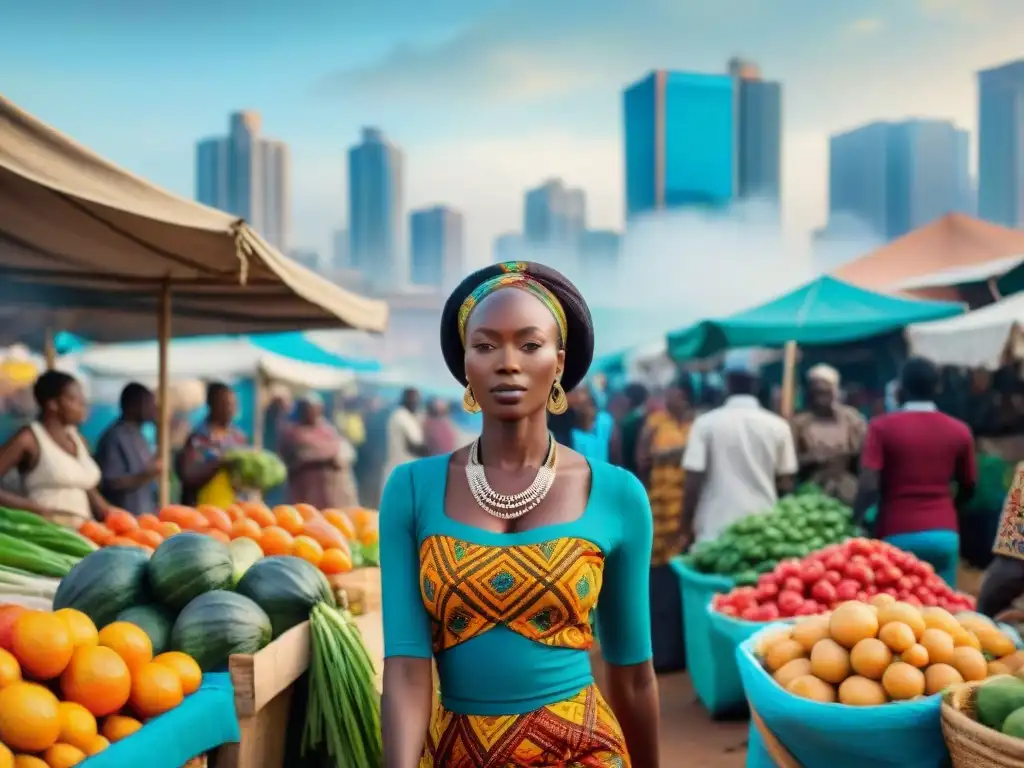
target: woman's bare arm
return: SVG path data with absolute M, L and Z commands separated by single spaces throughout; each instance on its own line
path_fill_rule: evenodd
M 20 471 L 35 460 L 38 452 L 38 445 L 34 436 L 29 428 L 22 428 L 10 439 L 0 447 L 0 477 L 6 476 L 9 472 L 15 469 Z M 20 494 L 0 489 L 0 506 L 23 510 L 46 516 L 51 510 L 34 502 Z
M 642 663 L 628 666 L 607 665 L 607 681 L 609 702 L 622 728 L 632 764 L 649 768 L 659 768 L 658 740 L 660 715 L 657 678 L 651 660 Z
M 384 752 L 384 768 L 417 768 L 420 762 L 429 725 L 433 703 L 433 676 L 431 659 L 392 657 L 384 661 L 382 709 L 382 729 Z

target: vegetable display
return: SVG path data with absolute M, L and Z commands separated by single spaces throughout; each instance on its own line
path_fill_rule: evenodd
M 274 638 L 308 619 L 313 608 L 323 602 L 333 607 L 335 600 L 330 585 L 324 575 L 308 562 L 292 556 L 278 556 L 264 559 L 252 566 L 238 584 L 236 588 L 238 594 L 248 597 L 264 609 L 271 620 Z
M 194 660 L 181 653 L 154 654 L 146 633 L 130 622 L 116 621 L 99 630 L 85 613 L 68 608 L 52 612 L 21 610 L 0 640 L 0 747 L 0 765 L 74 766 L 141 728 L 143 722 L 175 708 L 201 685 L 201 671 Z
M 137 547 L 112 546 L 97 551 L 82 559 L 61 581 L 53 600 L 53 609 L 74 608 L 84 613 L 100 628 L 113 621 L 120 612 L 130 607 L 148 602 L 147 554 Z
M 302 745 L 303 754 L 324 745 L 337 766 L 348 768 L 380 768 L 383 758 L 380 719 L 380 704 L 374 681 L 374 670 L 359 632 L 347 610 L 337 610 L 324 602 L 314 607 L 310 619 L 312 642 L 309 701 Z
M 165 541 L 153 554 L 148 565 L 149 581 L 157 601 L 175 611 L 181 610 L 193 599 L 207 592 L 230 587 L 233 577 L 234 565 L 227 545 L 208 536 L 197 533 L 183 532 Z
M 712 609 L 724 614 L 755 622 L 767 622 L 782 618 L 821 614 L 846 601 L 865 600 L 880 594 L 921 607 L 939 606 L 953 612 L 974 609 L 974 598 L 955 591 L 938 576 L 931 565 L 885 542 L 858 538 L 820 549 L 802 560 L 784 560 L 770 572 L 759 575 L 754 586 L 743 586 L 713 598 Z
M 760 574 L 772 571 L 780 560 L 804 557 L 814 551 L 856 535 L 850 508 L 810 486 L 795 495 L 784 497 L 768 512 L 743 518 L 732 524 L 716 539 L 696 545 L 687 558 L 692 567 L 701 572 L 732 576 L 738 585 L 752 585 Z
M 287 469 L 279 457 L 274 453 L 269 451 L 252 449 L 241 449 L 228 452 L 224 457 L 231 467 L 232 480 L 235 487 L 261 490 L 265 491 L 282 484 L 287 478 Z
M 172 631 L 171 642 L 173 649 L 182 651 L 195 658 L 204 672 L 225 669 L 231 654 L 253 654 L 270 643 L 272 631 L 270 619 L 262 608 L 250 599 L 238 594 L 222 590 L 214 590 L 198 596 L 188 604 L 176 619 Z
M 1016 650 L 1014 643 L 987 618 L 966 611 L 956 616 L 937 606 L 920 607 L 896 600 L 887 594 L 877 594 L 870 602 L 848 601 L 837 607 L 830 615 L 806 618 L 763 639 L 756 652 L 771 677 L 792 695 L 825 703 L 839 703 L 852 706 L 871 706 L 911 700 L 940 693 L 950 686 L 968 681 L 981 681 L 1012 666 L 1018 669 L 1024 661 L 1024 654 Z
M 1016 738 L 1024 739 L 1024 681 L 1019 664 L 1014 676 L 1003 676 L 993 679 L 978 687 L 974 703 L 974 713 L 976 721 L 987 727 Z

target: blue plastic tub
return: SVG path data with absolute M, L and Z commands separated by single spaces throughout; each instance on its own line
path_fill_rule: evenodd
M 940 727 L 940 694 L 917 701 L 870 707 L 855 707 L 814 702 L 791 695 L 775 683 L 753 655 L 753 651 L 762 635 L 783 627 L 784 623 L 773 623 L 751 636 L 735 650 L 744 690 L 751 707 L 757 711 L 767 727 L 802 765 L 812 768 L 823 766 L 833 768 L 948 768 L 950 760 Z M 746 768 L 775 768 L 752 724 Z
M 701 574 L 677 560 L 671 563 L 679 578 L 683 605 L 683 629 L 688 669 L 698 698 L 713 716 L 720 716 L 743 708 L 745 703 L 742 686 L 735 663 L 735 645 L 726 641 L 713 629 L 708 609 L 713 595 L 731 590 L 735 584 L 732 579 L 724 576 Z

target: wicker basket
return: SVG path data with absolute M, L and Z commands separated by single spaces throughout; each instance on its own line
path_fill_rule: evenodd
M 941 726 L 954 768 L 1021 768 L 1024 764 L 1024 740 L 1008 736 L 975 721 L 975 700 L 978 687 L 988 681 L 964 683 L 953 688 L 943 697 L 941 708 Z

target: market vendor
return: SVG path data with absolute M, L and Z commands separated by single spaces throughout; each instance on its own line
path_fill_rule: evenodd
M 237 412 L 236 396 L 230 387 L 220 381 L 208 384 L 206 401 L 207 415 L 203 422 L 190 434 L 176 461 L 176 470 L 181 483 L 181 504 L 192 506 L 202 503 L 211 503 L 227 507 L 233 500 L 229 485 L 225 486 L 227 466 L 224 456 L 229 450 L 246 446 L 247 442 L 245 435 L 233 425 Z M 218 499 L 209 495 L 217 490 Z
M 38 377 L 32 390 L 38 409 L 38 419 L 19 431 L 0 448 L 0 477 L 16 469 L 22 480 L 22 493 L 0 491 L 0 505 L 32 512 L 60 523 L 75 527 L 82 522 L 96 517 L 103 520 L 110 506 L 98 490 L 101 477 L 101 470 L 91 456 L 78 430 L 89 414 L 82 386 L 73 376 L 57 371 L 47 371 Z
M 288 470 L 288 484 L 291 503 L 308 503 L 319 509 L 339 508 L 356 506 L 358 502 L 354 475 L 351 468 L 356 452 L 334 425 L 323 416 L 323 401 L 315 392 L 307 392 L 300 396 L 296 405 L 295 422 L 286 428 L 282 436 L 280 454 Z
M 854 521 L 863 525 L 869 508 L 877 504 L 878 515 L 874 524 L 874 535 L 930 563 L 950 586 L 955 586 L 959 555 L 958 510 L 970 500 L 977 482 L 974 441 L 970 428 L 961 421 L 938 411 L 935 404 L 939 375 L 936 366 L 925 358 L 910 358 L 901 371 L 899 396 L 900 409 L 875 418 L 870 422 L 862 454 L 858 491 L 854 507 Z M 957 483 L 956 498 L 950 492 L 951 483 Z
M 157 415 L 155 394 L 141 384 L 133 382 L 128 384 L 122 391 L 120 399 L 121 416 L 101 437 L 97 444 L 96 459 L 102 471 L 101 489 L 105 497 L 118 507 L 137 515 L 157 512 L 158 492 L 156 481 L 160 473 L 160 465 L 142 431 L 144 426 L 155 422 Z
M 575 287 L 553 269 L 525 261 L 488 266 L 463 280 L 446 303 L 441 318 L 442 351 L 450 371 L 465 387 L 464 408 L 484 414 L 481 438 L 451 454 L 421 459 L 396 467 L 386 485 L 379 515 L 385 657 L 382 721 L 385 764 L 391 768 L 454 768 L 471 762 L 486 766 L 563 765 L 659 767 L 658 694 L 652 659 L 648 606 L 652 527 L 651 513 L 644 487 L 627 471 L 586 457 L 551 438 L 546 415 L 566 410 L 566 396 L 584 377 L 593 355 L 593 328 L 589 310 Z M 599 602 L 599 646 L 607 665 L 605 699 L 595 684 L 588 650 L 595 644 L 589 617 Z M 435 705 L 431 659 L 436 660 L 441 696 Z
M 682 599 L 679 580 L 671 565 L 672 559 L 681 553 L 685 544 L 683 532 L 683 498 L 686 473 L 682 466 L 683 456 L 693 420 L 693 391 L 688 378 L 683 378 L 668 387 L 664 394 L 664 410 L 650 415 L 637 443 L 637 465 L 639 474 L 646 486 L 654 523 L 654 530 L 651 567 L 651 615 L 654 664 L 657 672 L 666 673 L 683 669 L 686 663 L 683 636 Z
M 816 365 L 807 372 L 807 410 L 793 417 L 792 426 L 799 466 L 798 481 L 815 483 L 827 494 L 849 505 L 853 504 L 857 490 L 856 465 L 860 455 L 867 429 L 867 422 L 858 410 L 839 402 L 840 375 L 833 367 L 825 365 Z

